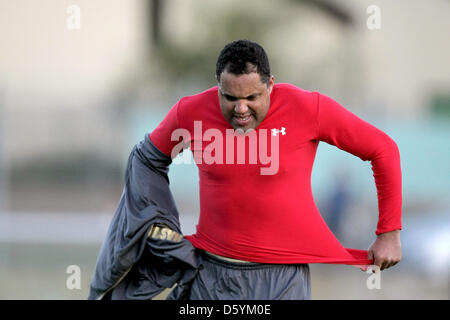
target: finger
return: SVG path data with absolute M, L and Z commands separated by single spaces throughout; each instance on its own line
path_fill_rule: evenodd
M 387 269 L 391 267 L 395 264 L 394 260 L 386 260 L 384 264 L 384 269 Z
M 369 249 L 368 252 L 368 260 L 374 260 L 373 263 L 375 266 L 376 264 L 373 251 Z M 365 264 L 364 269 L 360 269 L 366 272 L 369 269 L 370 265 L 366 265 Z
M 386 268 L 389 268 L 394 266 L 399 262 L 395 260 L 391 260 L 388 267 Z
M 371 260 L 374 258 L 374 255 L 372 250 L 369 250 L 368 253 L 368 259 Z
M 390 260 L 383 259 L 385 260 L 382 260 L 381 264 L 380 271 L 383 270 L 384 270 L 390 267 L 391 263 L 390 264 Z
M 386 260 L 384 262 L 383 260 L 382 267 L 381 266 L 380 270 L 384 270 L 388 268 L 389 268 L 390 263 L 388 262 L 390 261 Z
M 383 270 L 383 263 L 384 261 L 376 257 L 375 257 L 374 261 L 374 265 L 378 266 L 380 270 Z

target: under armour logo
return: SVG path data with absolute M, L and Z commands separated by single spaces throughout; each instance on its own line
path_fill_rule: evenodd
M 286 133 L 286 128 L 282 127 L 281 130 L 275 128 L 271 129 L 272 134 L 273 136 L 277 136 L 278 133 L 282 133 L 280 134 L 285 135 Z

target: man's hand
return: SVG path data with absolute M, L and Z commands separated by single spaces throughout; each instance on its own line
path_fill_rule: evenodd
M 380 267 L 380 270 L 384 270 L 397 264 L 401 259 L 401 249 L 400 234 L 400 230 L 393 230 L 395 231 L 388 232 L 378 235 L 376 240 L 372 243 L 368 250 L 368 259 L 374 259 L 374 264 Z

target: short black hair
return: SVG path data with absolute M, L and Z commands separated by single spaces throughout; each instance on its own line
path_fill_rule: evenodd
M 220 53 L 216 65 L 216 75 L 217 81 L 220 81 L 220 76 L 222 72 L 226 70 L 230 73 L 237 75 L 246 74 L 253 72 L 259 73 L 262 82 L 268 84 L 270 77 L 270 66 L 267 54 L 266 53 L 262 46 L 254 42 L 247 40 L 237 40 L 227 44 Z

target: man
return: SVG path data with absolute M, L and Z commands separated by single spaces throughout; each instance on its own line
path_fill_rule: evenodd
M 135 211 L 141 217 L 147 205 L 151 205 L 151 214 L 136 224 L 145 231 L 121 247 L 128 248 L 139 242 L 139 249 L 119 272 L 105 262 L 105 254 L 100 255 L 91 291 L 105 291 L 106 283 L 113 287 L 111 298 L 131 297 L 152 297 L 153 288 L 140 296 L 135 293 L 146 286 L 132 281 L 133 276 L 128 276 L 128 281 L 119 281 L 131 270 L 137 274 L 153 274 L 146 277 L 147 283 L 156 283 L 167 264 L 162 263 L 157 271 L 141 258 L 144 251 L 177 262 L 170 267 L 169 281 L 159 287 L 167 287 L 176 282 L 181 289 L 172 297 L 190 299 L 311 299 L 309 263 L 329 263 L 355 265 L 364 268 L 373 263 L 383 270 L 397 264 L 401 258 L 400 232 L 401 228 L 401 175 L 399 151 L 394 141 L 383 132 L 351 113 L 333 100 L 320 93 L 307 91 L 289 84 L 275 84 L 266 53 L 260 45 L 245 39 L 228 43 L 221 52 L 216 65 L 217 86 L 198 94 L 180 99 L 157 128 L 141 144 L 139 154 L 146 154 L 148 181 L 138 177 L 134 184 L 135 192 L 124 198 L 126 210 L 119 205 L 119 211 Z M 324 141 L 371 162 L 378 194 L 379 216 L 375 240 L 368 251 L 344 248 L 327 227 L 316 207 L 311 192 L 310 179 L 313 162 L 319 141 Z M 174 241 L 153 231 L 155 225 L 179 235 L 178 215 L 168 187 L 167 168 L 173 157 L 190 145 L 199 170 L 200 198 L 200 216 L 196 233 Z M 105 244 L 101 251 L 110 253 L 107 257 L 114 262 L 112 245 Z M 123 275 L 113 283 L 110 278 L 99 279 L 105 273 Z M 157 210 L 172 218 L 165 223 L 162 214 L 157 222 L 153 221 Z M 170 241 L 160 246 L 155 250 L 155 241 Z M 116 233 L 104 243 L 109 243 L 123 232 Z M 133 188 L 131 181 L 126 187 L 124 194 Z M 118 223 L 113 223 L 110 229 L 117 229 Z M 168 254 L 174 247 L 177 254 Z M 188 271 L 176 274 L 176 269 Z

